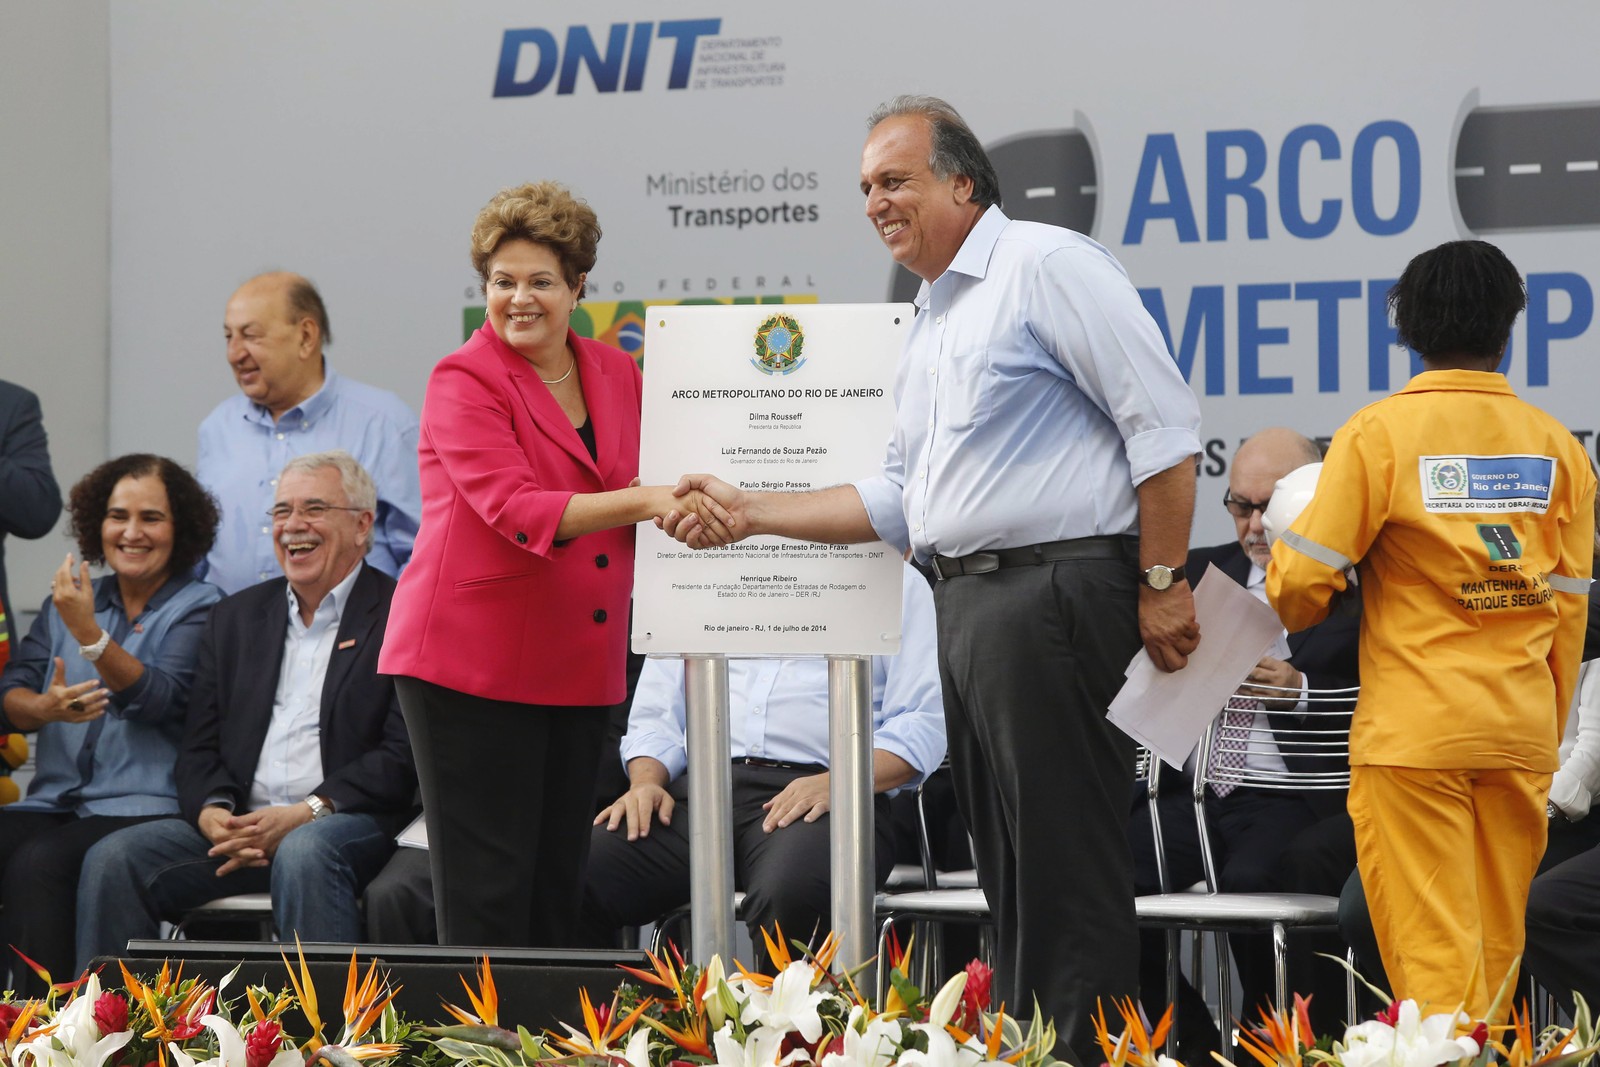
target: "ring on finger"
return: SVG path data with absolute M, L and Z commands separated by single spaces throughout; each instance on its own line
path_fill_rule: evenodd
M 69 709 L 75 711 L 83 711 L 85 707 L 81 700 L 73 699 L 68 705 Z

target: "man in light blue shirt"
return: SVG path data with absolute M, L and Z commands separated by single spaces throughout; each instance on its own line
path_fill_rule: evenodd
M 322 349 L 331 339 L 326 309 L 314 286 L 300 275 L 276 272 L 255 277 L 235 291 L 226 308 L 224 325 L 228 361 L 241 392 L 218 405 L 200 426 L 197 477 L 218 501 L 223 518 L 202 574 L 230 594 L 279 575 L 267 511 L 272 505 L 278 472 L 294 456 L 334 449 L 347 450 L 371 474 L 379 493 L 368 564 L 395 578 L 409 560 L 421 513 L 417 458 L 419 425 L 416 415 L 392 393 L 342 377 L 328 367 Z
M 1131 853 L 1123 831 L 1133 779 L 1133 743 L 1105 721 L 1106 710 L 1140 644 L 1162 670 L 1180 670 L 1200 639 L 1185 574 L 1199 447 L 1197 402 L 1119 263 L 1098 243 L 1062 228 L 1010 220 L 1000 211 L 998 178 L 979 140 L 951 106 L 932 97 L 900 97 L 873 113 L 860 174 L 866 214 L 894 259 L 924 280 L 896 381 L 897 419 L 880 476 L 853 485 L 800 494 L 743 492 L 706 474 L 685 477 L 679 491 L 702 487 L 732 515 L 734 539 L 765 533 L 832 542 L 887 541 L 933 563 L 943 687 L 955 790 L 973 837 L 979 876 L 997 926 L 994 999 L 1025 1008 L 1033 1003 L 1058 1026 L 1060 1058 L 1088 1062 L 1097 999 L 1137 995 L 1137 943 Z M 692 517 L 669 516 L 664 528 L 697 548 L 727 540 Z
M 758 952 L 763 944 L 760 930 L 782 925 L 786 937 L 807 939 L 819 925 L 827 929 L 829 912 L 828 664 L 824 659 L 729 661 L 735 882 L 746 894 L 743 914 Z M 686 717 L 682 659 L 647 661 L 636 691 L 620 753 L 630 779 L 630 789 L 596 817 L 585 887 L 584 914 L 586 941 L 608 945 L 619 927 L 646 924 L 690 900 Z M 933 602 L 926 580 L 910 566 L 904 566 L 901 654 L 874 658 L 872 687 L 877 884 L 882 885 L 894 863 L 887 795 L 900 788 L 916 785 L 944 759 L 945 741 L 942 704 L 936 664 Z

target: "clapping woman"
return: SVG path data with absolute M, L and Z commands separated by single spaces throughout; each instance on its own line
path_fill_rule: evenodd
M 35 732 L 36 771 L 26 798 L 0 810 L 0 943 L 14 945 L 61 981 L 72 978 L 76 887 L 83 854 L 99 839 L 127 825 L 178 813 L 173 768 L 202 629 L 220 590 L 193 578 L 192 569 L 213 543 L 218 517 L 216 505 L 191 475 L 170 459 L 137 453 L 106 462 L 79 481 L 69 496 L 70 521 L 79 559 L 69 553 L 53 578 L 51 595 L 0 677 L 0 731 Z M 39 985 L 13 961 L 14 987 Z M 91 580 L 89 564 L 104 564 L 111 573 Z

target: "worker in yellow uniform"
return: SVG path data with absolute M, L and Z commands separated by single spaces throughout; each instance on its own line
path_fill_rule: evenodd
M 1546 798 L 1580 661 L 1592 564 L 1596 481 L 1581 445 L 1556 419 L 1518 398 L 1497 369 L 1526 295 L 1520 276 L 1499 248 L 1479 240 L 1446 243 L 1414 258 L 1388 296 L 1401 340 L 1421 353 L 1424 369 L 1399 392 L 1359 411 L 1335 434 L 1312 499 L 1274 546 L 1266 583 L 1269 599 L 1288 631 L 1321 622 L 1356 570 L 1361 588 L 1360 693 L 1351 733 L 1349 810 L 1382 960 L 1396 995 L 1481 1019 L 1523 945 L 1526 895 L 1547 840 Z

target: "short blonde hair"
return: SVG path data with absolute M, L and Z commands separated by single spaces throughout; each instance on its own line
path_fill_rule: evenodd
M 584 295 L 579 279 L 593 269 L 601 233 L 596 214 L 583 200 L 576 198 L 562 185 L 549 181 L 525 184 L 501 190 L 479 212 L 471 233 L 471 258 L 482 282 L 487 283 L 490 260 L 505 241 L 520 239 L 547 247 L 557 256 L 566 285 Z

